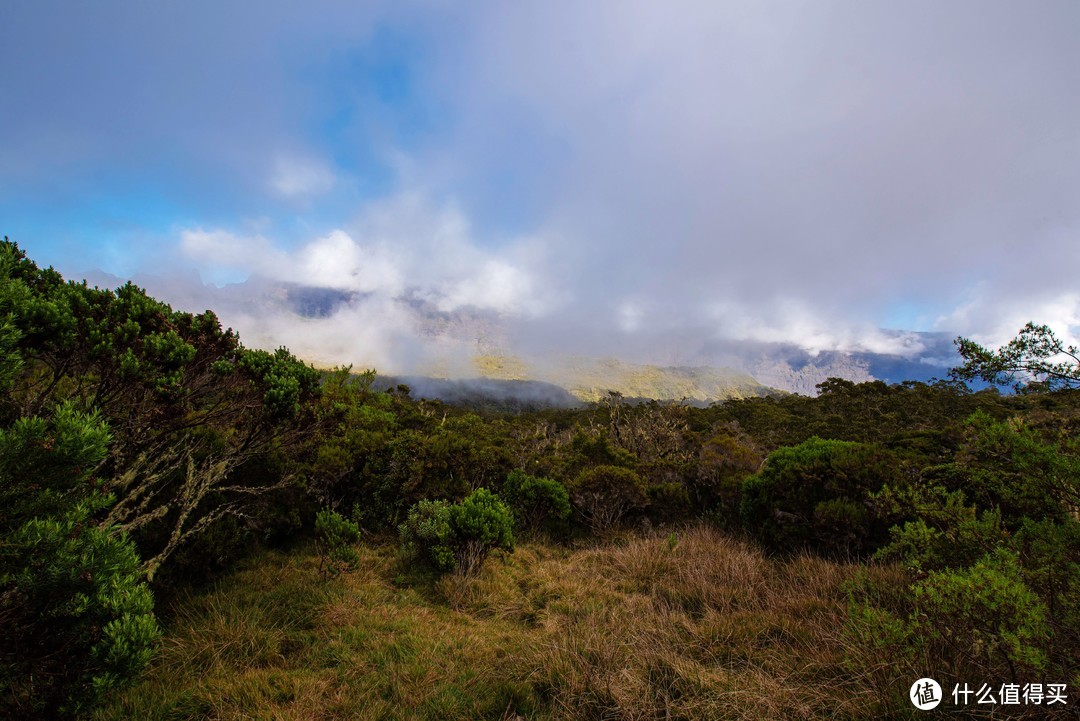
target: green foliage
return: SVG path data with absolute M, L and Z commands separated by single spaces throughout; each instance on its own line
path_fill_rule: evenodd
M 618 466 L 602 465 L 582 472 L 567 486 L 572 503 L 585 522 L 594 532 L 601 533 L 611 530 L 630 512 L 644 508 L 648 501 L 646 484 L 636 472 Z
M 0 434 L 0 486 L 4 494 L 0 508 L 0 644 L 0 709 L 19 718 L 70 716 L 93 706 L 103 692 L 130 681 L 147 664 L 159 634 L 150 591 L 142 579 L 139 557 L 132 543 L 122 534 L 94 525 L 92 518 L 113 500 L 100 492 L 90 473 L 105 455 L 109 435 L 102 421 L 64 406 L 51 419 L 25 418 Z
M 965 363 L 952 371 L 952 375 L 960 380 L 969 381 L 977 378 L 996 385 L 1009 385 L 1018 392 L 1048 391 L 1080 387 L 1080 349 L 1074 346 L 1066 346 L 1048 326 L 1029 322 L 1019 331 L 1018 336 L 996 351 L 989 350 L 971 340 L 961 337 L 954 342 Z
M 243 349 L 235 332 L 223 329 L 212 311 L 196 315 L 175 311 L 130 283 L 111 291 L 65 281 L 54 269 L 39 269 L 16 244 L 6 241 L 0 244 L 0 353 L 18 351 L 22 362 L 16 373 L 10 365 L 0 383 L 9 385 L 7 424 L 17 416 L 42 416 L 64 402 L 83 411 L 96 410 L 109 424 L 112 439 L 101 477 L 103 491 L 116 497 L 101 522 L 127 530 L 139 547 L 149 576 L 186 544 L 229 516 L 244 515 L 248 530 L 267 520 L 252 512 L 260 499 L 280 491 L 288 475 L 283 463 L 280 475 L 238 478 L 236 471 L 254 459 L 278 453 L 319 428 L 305 412 L 318 391 L 319 374 L 281 349 L 273 354 Z
M 961 668 L 974 668 L 991 677 L 1019 678 L 1022 672 L 1040 672 L 1046 669 L 1047 659 L 1045 651 L 1049 636 L 1046 606 L 1026 584 L 1016 554 L 999 548 L 965 569 L 933 572 L 925 579 L 915 584 L 913 590 L 916 608 L 913 619 L 912 631 L 923 643 L 939 647 L 940 657 L 948 659 Z
M 320 558 L 320 571 L 325 578 L 338 575 L 343 571 L 354 569 L 359 561 L 359 556 L 353 545 L 360 540 L 360 529 L 358 524 L 329 509 L 324 509 L 317 514 L 315 526 L 316 540 Z
M 648 485 L 647 492 L 649 517 L 655 520 L 666 523 L 684 519 L 688 516 L 690 507 L 690 498 L 686 488 L 681 483 L 667 482 Z
M 956 464 L 964 474 L 963 487 L 975 504 L 981 508 L 1000 508 L 1007 524 L 1013 528 L 1024 518 L 1054 517 L 1061 519 L 1069 515 L 1069 508 L 1080 506 L 1080 457 L 1044 440 L 1018 417 L 998 422 L 983 412 L 977 412 L 968 419 L 964 442 L 957 456 Z
M 425 500 L 419 502 L 410 509 L 406 522 L 399 528 L 403 547 L 407 556 L 423 560 L 439 571 L 455 571 L 463 575 L 471 575 L 478 571 L 489 554 L 495 550 L 513 551 L 513 514 L 497 496 L 486 489 L 479 488 L 459 503 Z
M 885 528 L 870 511 L 870 496 L 898 473 L 897 463 L 887 453 L 873 445 L 813 438 L 797 446 L 782 448 L 769 454 L 762 472 L 745 480 L 739 514 L 746 527 L 768 546 L 780 549 L 810 547 L 829 552 L 861 552 L 874 547 L 884 536 Z
M 705 513 L 710 513 L 726 523 L 736 518 L 742 482 L 760 468 L 763 458 L 750 439 L 739 428 L 737 424 L 723 425 L 701 445 L 696 465 L 696 472 L 690 479 L 691 502 L 694 507 Z
M 635 458 L 631 453 L 615 445 L 610 438 L 604 435 L 596 435 L 580 431 L 573 436 L 571 447 L 570 467 L 579 469 L 599 465 L 629 467 L 635 466 Z
M 244 349 L 238 354 L 237 365 L 251 373 L 254 382 L 258 384 L 263 392 L 263 404 L 270 417 L 275 420 L 291 419 L 300 414 L 303 401 L 314 396 L 319 385 L 320 377 L 318 371 L 294 357 L 286 348 L 280 347 L 274 353 L 258 350 Z
M 568 491 L 562 484 L 550 479 L 533 476 L 515 468 L 508 476 L 500 494 L 512 511 L 518 528 L 534 532 L 550 521 L 564 521 L 569 517 L 571 510 Z
M 965 435 L 952 463 L 924 470 L 917 482 L 902 488 L 885 488 L 876 498 L 886 512 L 914 517 L 890 529 L 891 542 L 879 551 L 881 558 L 898 560 L 913 570 L 930 573 L 935 582 L 931 606 L 950 618 L 962 611 L 972 617 L 963 622 L 970 628 L 978 627 L 982 645 L 997 649 L 995 658 L 1005 666 L 1041 667 L 1045 659 L 1058 673 L 1070 673 L 1080 652 L 1080 611 L 1077 600 L 1080 589 L 1080 524 L 1074 514 L 1078 475 L 1076 457 L 1071 449 L 1045 440 L 1017 418 L 999 422 L 982 413 L 975 413 L 966 424 Z M 983 606 L 959 607 L 955 592 L 941 600 L 943 579 L 952 579 L 951 589 L 962 582 L 982 583 L 1014 606 L 1003 610 Z M 1006 614 L 1002 625 L 1024 620 L 1008 618 L 1037 607 L 1039 617 L 1050 633 L 1035 633 L 1029 617 L 1028 630 L 1014 637 L 1004 636 L 1004 631 L 987 630 L 987 616 Z M 961 662 L 985 667 L 993 660 L 965 646 Z M 1009 579 L 1023 580 L 1024 595 L 999 578 L 988 578 L 992 571 Z M 930 592 L 925 582 L 914 587 L 925 596 Z
M 839 379 L 830 379 L 819 386 L 820 394 L 816 397 L 796 395 L 730 401 L 701 411 L 702 419 L 715 423 L 734 422 L 761 449 L 774 450 L 780 447 L 797 445 L 815 436 L 828 439 L 875 443 L 895 442 L 904 436 L 921 440 L 921 444 L 931 453 L 948 453 L 951 433 L 954 427 L 980 408 L 997 418 L 1005 414 L 1004 405 L 1010 401 L 995 393 L 973 393 L 961 383 L 939 381 L 932 384 L 909 382 L 890 386 L 880 381 L 856 384 Z

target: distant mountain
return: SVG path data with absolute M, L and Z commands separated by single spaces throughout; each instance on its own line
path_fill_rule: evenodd
M 741 359 L 731 361 L 732 365 L 745 371 L 763 384 L 786 391 L 808 395 L 816 395 L 816 385 L 831 377 L 838 377 L 857 382 L 881 380 L 891 384 L 906 381 L 928 381 L 947 377 L 949 369 L 960 362 L 952 343 L 953 335 L 941 333 L 914 333 L 922 350 L 912 356 L 865 352 L 824 351 L 812 354 L 793 345 L 773 344 L 765 348 L 756 348 Z
M 412 387 L 415 395 L 458 402 L 465 398 L 559 407 L 598 400 L 613 390 L 629 398 L 686 400 L 701 404 L 732 398 L 758 397 L 779 391 L 815 395 L 817 385 L 831 376 L 856 381 L 882 380 L 889 383 L 947 377 L 949 367 L 959 363 L 950 334 L 880 331 L 885 346 L 903 349 L 904 354 L 832 351 L 809 352 L 794 344 L 711 340 L 686 332 L 678 336 L 655 334 L 633 338 L 610 335 L 588 347 L 552 351 L 558 341 L 532 344 L 543 351 L 522 352 L 514 338 L 515 321 L 475 308 L 442 309 L 437 299 L 406 292 L 395 298 L 255 278 L 221 287 L 204 284 L 195 272 L 167 275 L 138 275 L 132 280 L 178 308 L 196 312 L 211 307 L 226 325 L 237 328 L 245 342 L 258 346 L 288 345 L 295 353 L 323 366 L 351 363 L 359 368 L 373 367 Z M 91 284 L 115 288 L 126 279 L 96 271 L 84 274 Z M 570 331 L 570 338 L 589 337 L 590 330 Z
M 667 367 L 649 364 L 633 364 L 610 358 L 568 358 L 548 372 L 544 379 L 566 388 L 576 397 L 584 401 L 597 401 L 613 390 L 628 398 L 685 400 L 702 403 L 735 398 L 760 397 L 776 392 L 749 375 L 729 368 L 709 367 Z
M 454 405 L 510 411 L 518 411 L 548 408 L 572 408 L 584 405 L 582 401 L 560 386 L 540 381 L 522 380 L 507 380 L 488 378 L 444 379 L 421 376 L 389 376 L 377 375 L 373 387 L 378 390 L 386 390 L 402 384 L 407 385 L 413 397 L 439 400 Z

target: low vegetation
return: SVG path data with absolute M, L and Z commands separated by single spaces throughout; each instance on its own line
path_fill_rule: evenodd
M 902 700 L 907 688 L 899 674 L 888 689 L 870 683 L 870 673 L 882 670 L 881 659 L 856 669 L 849 658 L 849 592 L 856 581 L 900 582 L 900 569 L 829 561 L 809 556 L 770 560 L 760 550 L 705 526 L 681 530 L 673 546 L 665 535 L 627 536 L 601 546 L 577 548 L 530 542 L 471 576 L 419 572 L 400 558 L 393 544 L 361 544 L 357 569 L 326 583 L 319 581 L 318 559 L 306 552 L 259 554 L 211 591 L 183 598 L 156 661 L 144 679 L 101 710 L 96 719 L 245 718 L 310 719 L 582 719 L 875 717 Z

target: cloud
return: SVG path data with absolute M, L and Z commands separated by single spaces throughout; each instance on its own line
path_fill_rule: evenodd
M 540 315 L 551 305 L 552 298 L 543 296 L 533 274 L 540 272 L 522 262 L 531 257 L 528 246 L 536 241 L 524 238 L 518 246 L 493 250 L 480 247 L 471 237 L 469 223 L 454 206 L 435 208 L 413 193 L 371 204 L 352 225 L 352 230 L 336 229 L 287 251 L 262 235 L 243 235 L 224 230 L 185 229 L 179 232 L 180 249 L 193 263 L 204 268 L 227 267 L 277 281 L 377 296 L 382 299 L 417 298 L 446 313 L 468 308 L 512 315 Z
M 688 356 L 712 341 L 795 342 L 810 351 L 865 350 L 915 355 L 923 351 L 918 336 L 880 331 L 900 308 L 918 308 L 933 329 L 1001 342 L 1029 319 L 1071 329 L 1077 325 L 1075 280 L 1080 258 L 1080 44 L 1074 42 L 1080 7 L 1069 0 L 1041 4 L 1038 12 L 1004 1 L 878 3 L 566 1 L 501 3 L 331 2 L 316 8 L 272 0 L 253 13 L 240 3 L 214 5 L 212 23 L 198 2 L 162 11 L 105 3 L 58 12 L 45 1 L 13 8 L 0 31 L 0 80 L 9 98 L 0 125 L 9 149 L 0 160 L 0 191 L 36 188 L 41 198 L 77 196 L 70 207 L 104 208 L 115 175 L 135 186 L 161 187 L 183 207 L 163 225 L 208 278 L 221 269 L 371 296 L 334 334 L 317 323 L 285 324 L 276 342 L 338 342 L 355 323 L 377 328 L 364 342 L 387 344 L 387 359 L 413 354 L 426 335 L 397 335 L 376 320 L 408 300 L 440 314 L 467 310 L 500 315 L 509 335 L 528 345 Z M 257 233 L 243 229 L 242 217 L 271 217 Z
M 838 323 L 829 318 L 818 316 L 800 302 L 792 299 L 780 299 L 768 305 L 751 307 L 744 303 L 719 301 L 709 305 L 707 312 L 715 324 L 717 337 L 726 340 L 794 344 L 813 355 L 823 351 L 864 352 L 914 357 L 926 349 L 918 334 L 889 332 L 868 324 L 861 325 Z
M 208 231 L 201 228 L 183 230 L 180 234 L 180 244 L 182 252 L 198 264 L 235 269 L 245 269 L 272 276 L 281 268 L 288 264 L 288 256 L 273 246 L 271 242 L 262 236 L 239 236 L 221 229 Z
M 304 198 L 329 192 L 336 184 L 336 177 L 332 169 L 314 159 L 291 156 L 280 156 L 275 160 L 269 183 L 272 189 L 283 197 L 291 199 Z
M 564 278 L 576 293 L 578 312 L 645 331 L 653 325 L 611 318 L 609 297 L 631 293 L 668 312 L 652 314 L 651 322 L 678 326 L 687 315 L 705 321 L 713 297 L 730 309 L 715 324 L 718 336 L 793 340 L 813 348 L 883 348 L 914 352 L 876 330 L 896 302 L 946 309 L 957 306 L 979 282 L 1009 296 L 1018 314 L 1041 313 L 1040 293 L 1068 293 L 1080 264 L 1074 239 L 1080 226 L 1080 98 L 1072 89 L 1080 80 L 1080 49 L 1062 28 L 1080 19 L 1077 7 L 1059 3 L 1036 15 L 1002 3 L 911 4 L 685 3 L 674 8 L 645 2 L 578 6 L 518 3 L 472 18 L 454 38 L 444 38 L 429 72 L 460 121 L 438 157 L 446 181 L 482 210 L 491 197 L 508 198 L 477 179 L 493 177 L 531 196 L 508 201 L 545 205 L 542 216 L 558 242 L 553 252 L 575 259 Z M 1054 268 L 1036 267 L 1039 258 L 1053 259 Z M 547 181 L 532 177 L 540 167 Z
M 984 284 L 975 288 L 967 302 L 937 320 L 938 327 L 951 329 L 988 347 L 1000 347 L 1015 337 L 1027 322 L 1049 325 L 1066 344 L 1080 345 L 1080 293 L 1054 291 L 1038 294 L 1010 293 Z

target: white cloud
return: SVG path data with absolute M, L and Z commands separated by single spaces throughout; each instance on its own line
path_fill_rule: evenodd
M 620 329 L 625 333 L 633 333 L 641 329 L 644 315 L 644 310 L 639 303 L 629 300 L 624 300 L 617 305 L 616 312 L 616 323 Z
M 1028 321 L 1050 326 L 1058 337 L 1068 344 L 1080 344 L 1080 292 L 1055 292 L 1054 288 L 1040 293 L 1017 289 L 1012 292 L 982 284 L 974 288 L 967 301 L 937 320 L 936 326 L 967 336 L 988 347 L 997 348 L 1013 339 Z
M 799 343 L 808 349 L 918 353 L 917 337 L 882 332 L 887 301 L 946 311 L 935 327 L 998 344 L 1029 320 L 1076 328 L 1080 214 L 1080 45 L 1074 38 L 1080 3 L 1050 3 L 1035 13 L 1015 3 L 980 0 L 943 3 L 653 2 L 335 3 L 319 10 L 271 1 L 258 16 L 229 5 L 212 24 L 191 8 L 166 14 L 106 2 L 86 11 L 57 13 L 30 2 L 12 16 L 0 76 L 13 99 L 0 120 L 10 151 L 0 163 L 0 178 L 19 188 L 40 171 L 47 191 L 67 184 L 50 169 L 72 166 L 109 170 L 104 159 L 122 159 L 154 188 L 160 137 L 174 138 L 182 185 L 216 195 L 190 199 L 191 214 L 233 206 L 272 214 L 314 208 L 314 218 L 334 217 L 295 247 L 279 244 L 273 226 L 189 228 L 179 234 L 184 253 L 217 278 L 220 268 L 370 295 L 369 308 L 396 320 L 391 299 L 408 296 L 443 311 L 476 308 L 517 318 L 553 317 L 545 340 L 558 349 L 561 327 L 628 343 L 694 347 L 706 325 L 720 338 Z M 351 218 L 340 211 L 364 184 L 350 181 L 373 156 L 395 179 L 391 193 Z M 369 72 L 385 59 L 403 65 L 402 97 L 382 103 Z M 375 27 L 406 41 L 389 53 L 371 38 Z M 365 342 L 403 343 L 396 336 L 375 334 Z
M 238 312 L 224 319 L 244 332 L 253 344 L 270 345 L 285 343 L 315 358 L 343 362 L 361 357 L 382 367 L 400 370 L 412 367 L 403 358 L 428 358 L 420 317 L 412 304 L 417 300 L 435 311 L 492 313 L 505 318 L 542 316 L 556 304 L 558 290 L 548 281 L 541 282 L 543 256 L 537 238 L 523 238 L 495 250 L 483 247 L 472 236 L 469 222 L 454 205 L 433 206 L 419 193 L 403 193 L 368 205 L 348 230 L 339 228 L 287 250 L 263 235 L 244 235 L 223 230 L 187 229 L 180 232 L 180 250 L 200 269 L 228 267 L 276 281 L 357 293 L 351 301 L 327 318 L 303 319 L 263 308 L 267 317 Z M 461 352 L 453 342 L 441 352 Z
M 270 277 L 276 277 L 277 269 L 287 266 L 289 260 L 287 254 L 275 247 L 271 241 L 261 235 L 245 236 L 239 235 L 220 229 L 207 231 L 201 228 L 180 230 L 180 246 L 182 253 L 201 267 L 213 269 L 223 267 L 236 270 L 245 270 L 249 272 Z
M 273 163 L 269 184 L 274 191 L 285 198 L 294 199 L 324 194 L 333 189 L 336 183 L 335 173 L 328 166 L 314 159 L 295 156 L 278 156 Z
M 385 244 L 377 243 L 366 246 L 354 240 L 343 230 L 335 230 L 308 243 L 289 255 L 290 267 L 282 278 L 314 286 L 394 296 L 401 294 L 405 290 L 402 263 Z
M 752 303 L 727 300 L 713 302 L 707 306 L 706 314 L 712 317 L 718 339 L 794 344 L 814 355 L 823 351 L 866 352 L 914 357 L 926 349 L 916 333 L 900 333 L 886 331 L 870 324 L 856 324 L 839 322 L 834 318 L 818 315 L 802 303 L 792 299 L 781 299 L 768 304 L 759 302 Z

